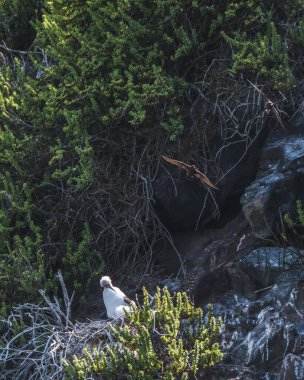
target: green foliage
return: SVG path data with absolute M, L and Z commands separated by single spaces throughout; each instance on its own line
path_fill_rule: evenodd
M 294 207 L 287 213 L 283 217 L 283 225 L 281 229 L 281 237 L 283 242 L 289 246 L 294 246 L 300 249 L 303 249 L 304 243 L 303 245 L 304 239 L 304 211 L 303 206 L 301 200 L 297 200 Z M 299 265 L 302 269 L 303 261 L 301 255 L 299 255 Z
M 86 285 L 88 289 L 91 281 L 89 280 L 94 279 L 104 270 L 103 263 L 100 259 L 101 255 L 99 251 L 95 249 L 89 249 L 91 243 L 93 239 L 91 232 L 87 223 L 85 223 L 82 231 L 81 232 L 81 238 L 79 242 L 76 247 L 72 240 L 68 240 L 66 246 L 66 255 L 62 259 L 63 266 L 66 268 L 69 268 L 66 276 L 74 279 L 73 286 L 75 289 L 79 289 L 82 285 Z M 88 251 L 89 253 L 89 259 L 88 261 Z
M 184 380 L 194 378 L 200 369 L 214 366 L 223 358 L 217 341 L 221 328 L 221 321 L 214 318 L 211 310 L 204 317 L 202 310 L 194 307 L 185 293 L 178 293 L 173 298 L 165 287 L 162 291 L 158 288 L 155 297 L 153 309 L 148 294 L 144 289 L 144 297 L 143 306 L 126 315 L 124 324 L 113 324 L 111 330 L 115 344 L 107 345 L 102 350 L 94 349 L 90 351 L 85 348 L 82 358 L 74 357 L 73 362 L 67 364 L 66 370 L 68 378 L 74 379 L 97 378 L 101 377 L 109 379 L 114 379 L 118 373 L 123 378 L 142 380 L 163 379 L 171 380 L 180 379 Z
M 42 237 L 40 228 L 33 219 L 32 209 L 31 194 L 30 188 L 25 181 L 22 186 L 14 183 L 9 172 L 0 175 L 0 202 L 1 206 L 0 213 L 0 254 L 1 260 L 0 264 L 1 282 L 1 286 L 0 301 L 3 306 L 4 313 L 6 303 L 11 299 L 21 302 L 37 291 L 37 285 L 45 280 L 45 269 L 42 250 L 40 249 Z
M 2 299 L 5 303 L 18 302 L 32 293 L 37 295 L 37 288 L 54 289 L 52 276 L 60 267 L 69 286 L 79 288 L 79 294 L 104 267 L 104 254 L 112 259 L 113 253 L 129 255 L 130 245 L 139 246 L 138 239 L 148 236 L 139 228 L 146 228 L 149 219 L 146 214 L 142 225 L 136 209 L 136 218 L 130 212 L 130 203 L 140 207 L 134 200 L 135 185 L 130 182 L 130 169 L 133 165 L 133 145 L 137 135 L 159 138 L 161 127 L 174 139 L 183 132 L 185 119 L 183 110 L 185 89 L 204 69 L 204 52 L 208 43 L 207 35 L 214 33 L 219 22 L 213 5 L 200 5 L 195 1 L 188 0 L 184 2 L 142 1 L 105 2 L 100 0 L 72 1 L 51 0 L 43 2 L 44 9 L 39 17 L 41 1 L 22 2 L 16 0 L 0 2 L 3 22 L 2 36 L 8 46 L 19 48 L 13 41 L 22 41 L 18 36 L 23 33 L 33 38 L 31 21 L 36 20 L 35 28 L 36 40 L 29 43 L 22 42 L 22 46 L 32 45 L 28 54 L 11 54 L 6 57 L 8 64 L 0 71 L 0 165 L 8 174 L 7 180 L 17 189 L 27 188 L 27 195 L 16 191 L 16 204 L 28 203 L 23 215 L 14 210 L 14 217 L 4 208 L 1 215 L 1 261 L 3 265 L 3 278 Z M 13 292 L 9 289 L 10 277 L 16 277 L 17 284 Z M 130 231 L 126 238 L 121 226 Z M 19 22 L 12 25 L 10 15 Z M 131 222 L 123 220 L 130 213 Z M 139 146 L 144 146 L 146 141 L 144 137 Z M 194 67 L 189 67 L 189 62 L 196 62 Z M 201 22 L 204 17 L 211 22 Z M 115 153 L 113 146 L 119 147 Z
M 46 54 L 54 61 L 61 64 L 44 71 L 46 78 L 58 77 L 62 78 L 62 86 L 53 89 L 53 99 L 63 100 L 65 110 L 62 110 L 62 117 L 71 121 L 65 129 L 67 133 L 75 134 L 75 125 L 85 119 L 88 126 L 98 121 L 104 126 L 114 127 L 124 125 L 143 128 L 144 124 L 162 124 L 173 136 L 183 130 L 183 120 L 180 107 L 184 91 L 192 74 L 187 68 L 190 59 L 201 56 L 206 46 L 205 30 L 208 34 L 209 24 L 200 23 L 201 18 L 213 17 L 214 11 L 213 6 L 198 6 L 196 2 L 188 1 L 168 3 L 163 1 L 125 1 L 104 2 L 99 0 L 82 2 L 73 1 L 63 7 L 61 1 L 51 0 L 46 2 L 49 12 L 45 13 L 39 29 L 37 44 L 44 46 Z M 194 26 L 186 22 L 187 17 L 193 18 Z M 187 10 L 187 16 L 183 13 Z
M 245 73 L 250 75 L 254 74 L 266 79 L 278 90 L 291 90 L 294 85 L 294 81 L 291 62 L 297 49 L 303 49 L 303 35 L 302 22 L 304 7 L 304 2 L 300 0 L 296 2 L 284 2 L 284 5 L 275 5 L 267 1 L 263 4 L 254 0 L 242 0 L 228 5 L 224 16 L 224 26 L 222 32 L 223 38 L 233 47 L 233 63 L 231 69 L 233 73 Z M 230 28 L 237 23 L 239 28 Z M 230 22 L 230 27 L 225 25 Z
M 52 147 L 52 135 L 45 127 L 45 122 L 42 127 L 35 124 L 35 120 L 43 121 L 43 114 L 39 114 L 35 106 L 36 99 L 32 101 L 37 96 L 36 81 L 28 76 L 20 61 L 16 59 L 14 72 L 8 67 L 0 73 L 0 81 L 1 85 L 0 98 L 1 115 L 0 120 L 0 164 L 4 171 L 0 176 L 0 267 L 1 285 L 0 301 L 3 306 L 2 313 L 6 312 L 7 306 L 13 302 L 25 302 L 37 297 L 39 288 L 45 288 L 52 292 L 56 291 L 52 273 L 61 268 L 68 282 L 84 283 L 89 287 L 92 278 L 103 269 L 103 257 L 92 245 L 93 238 L 90 233 L 90 227 L 84 222 L 78 224 L 74 235 L 60 243 L 59 247 L 66 245 L 66 251 L 57 248 L 55 235 L 64 228 L 58 222 L 58 215 L 54 215 L 53 205 L 57 202 L 57 195 L 53 188 L 63 179 L 56 177 L 61 168 L 51 170 L 60 159 L 60 153 L 58 148 L 59 138 Z M 79 164 L 69 169 L 72 174 L 68 179 L 78 189 L 84 188 L 92 179 L 92 150 L 85 139 L 83 145 L 75 146 L 75 153 L 79 158 Z M 50 209 L 44 205 L 44 199 L 54 199 Z M 50 157 L 54 151 L 54 159 Z M 34 123 L 29 125 L 28 120 Z
M 300 226 L 304 226 L 304 210 L 302 204 L 303 203 L 299 200 L 297 200 L 296 203 L 296 217 L 294 218 L 288 213 L 284 215 L 284 221 L 288 227 L 292 230 L 295 230 L 296 227 L 300 225 Z

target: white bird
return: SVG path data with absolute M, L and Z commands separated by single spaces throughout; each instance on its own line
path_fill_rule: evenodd
M 103 293 L 103 297 L 104 303 L 106 307 L 108 317 L 114 319 L 125 315 L 125 311 L 132 312 L 132 306 L 131 308 L 132 301 L 117 287 L 113 287 L 111 279 L 107 276 L 103 276 L 100 281 L 100 285 L 104 288 Z

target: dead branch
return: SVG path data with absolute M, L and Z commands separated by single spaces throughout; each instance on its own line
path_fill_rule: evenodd
M 104 338 L 110 334 L 109 327 L 109 323 L 103 320 L 85 323 L 75 322 L 70 321 L 70 307 L 72 301 L 68 295 L 62 275 L 58 272 L 57 277 L 61 285 L 65 300 L 65 311 L 60 307 L 60 303 L 55 299 L 52 301 L 42 290 L 40 293 L 43 299 L 44 303 L 40 305 L 28 304 L 19 305 L 13 309 L 9 317 L 5 320 L 1 320 L 1 329 L 0 364 L 1 370 L 0 379 L 16 379 L 23 380 L 34 379 L 32 380 L 50 379 L 61 380 L 64 375 L 64 364 L 63 359 L 72 359 L 72 356 L 76 354 L 81 355 L 83 348 L 87 346 L 92 346 L 98 344 L 102 345 Z

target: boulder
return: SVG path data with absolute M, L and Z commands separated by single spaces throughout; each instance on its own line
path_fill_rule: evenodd
M 200 220 L 202 213 L 204 223 L 207 223 L 211 218 L 215 208 L 208 190 L 196 179 L 189 179 L 181 169 L 177 169 L 173 167 L 170 171 L 162 171 L 153 184 L 153 194 L 155 201 L 155 207 L 162 221 L 170 231 L 183 229 L 184 230 L 194 229 Z
M 213 271 L 207 272 L 201 276 L 194 292 L 194 303 L 198 306 L 202 306 L 206 304 L 220 301 L 223 296 L 229 294 L 237 294 L 246 296 L 252 294 L 254 290 L 254 285 L 249 276 L 244 273 L 233 268 L 220 268 Z
M 252 234 L 248 222 L 244 217 L 242 212 L 226 224 L 223 228 L 206 228 L 202 231 L 185 231 L 175 232 L 171 234 L 172 240 L 166 239 L 161 240 L 154 246 L 154 250 L 161 264 L 166 266 L 169 273 L 180 274 L 181 264 L 181 259 L 188 271 L 195 271 L 195 276 L 205 275 L 207 271 L 212 271 L 236 258 L 241 257 L 263 243 Z
M 274 374 L 279 372 L 281 363 L 289 353 L 298 354 L 302 351 L 302 341 L 304 332 L 303 327 L 303 315 L 298 308 L 304 306 L 298 302 L 295 297 L 296 289 L 291 287 L 287 288 L 285 284 L 276 286 L 253 305 L 248 305 L 248 301 L 243 302 L 243 309 L 239 307 L 232 310 L 232 317 L 238 322 L 233 326 L 227 317 L 224 318 L 223 338 L 226 343 L 229 359 L 232 364 L 242 363 L 243 364 L 257 370 Z M 279 296 L 281 302 L 277 302 L 276 297 Z M 227 345 L 230 338 L 231 345 Z M 252 321 L 248 325 L 248 319 Z
M 212 304 L 215 318 L 221 317 L 223 321 L 221 339 L 221 344 L 224 354 L 224 359 L 221 364 L 203 373 L 202 379 L 241 379 L 260 380 L 264 379 L 279 380 L 298 380 L 303 379 L 303 348 L 304 326 L 303 314 L 304 300 L 301 296 L 303 288 L 295 287 L 291 284 L 280 284 L 274 286 L 263 293 L 260 298 L 254 301 L 235 293 L 227 295 L 218 303 Z M 206 305 L 203 311 L 209 310 Z
M 249 253 L 239 261 L 239 269 L 246 273 L 262 287 L 266 287 L 270 285 L 273 285 L 279 275 L 296 267 L 301 265 L 301 261 L 303 256 L 303 251 L 297 249 L 292 247 L 281 248 L 279 247 L 259 247 Z M 295 280 L 292 276 L 289 280 Z M 293 276 L 296 273 L 292 272 Z M 286 277 L 285 280 L 288 280 Z
M 257 177 L 245 190 L 241 198 L 242 209 L 255 234 L 263 238 L 267 238 L 280 230 L 282 226 L 282 217 L 287 213 L 295 209 L 296 200 L 303 200 L 304 172 L 304 141 L 303 137 L 304 125 L 304 113 L 301 109 L 290 121 L 286 127 L 286 133 L 282 132 L 271 134 L 261 152 Z

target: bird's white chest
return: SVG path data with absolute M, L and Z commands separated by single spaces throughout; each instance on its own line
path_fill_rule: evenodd
M 107 288 L 106 287 L 103 291 L 103 299 L 107 310 L 107 314 L 109 318 L 114 318 L 118 317 L 122 315 L 123 309 L 120 307 L 126 306 L 127 310 L 129 307 L 128 305 L 124 300 L 125 295 L 120 291 L 115 291 L 111 289 Z

